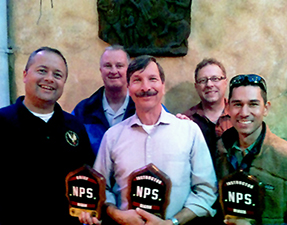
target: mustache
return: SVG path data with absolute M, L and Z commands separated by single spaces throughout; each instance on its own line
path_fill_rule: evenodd
M 154 90 L 147 90 L 149 91 L 144 91 L 136 92 L 135 95 L 137 97 L 144 97 L 153 96 L 158 94 L 158 91 Z

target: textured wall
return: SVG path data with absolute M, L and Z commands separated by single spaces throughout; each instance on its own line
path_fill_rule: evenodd
M 171 112 L 181 112 L 198 102 L 198 98 L 194 88 L 193 72 L 197 63 L 205 57 L 215 57 L 224 63 L 229 78 L 238 73 L 259 73 L 266 78 L 269 91 L 268 96 L 272 104 L 272 108 L 266 120 L 273 132 L 287 140 L 287 109 L 285 105 L 287 101 L 287 47 L 286 43 L 287 25 L 287 1 L 283 0 L 272 1 L 268 0 L 233 1 L 229 0 L 193 0 L 192 9 L 191 34 L 189 38 L 189 50 L 187 56 L 176 58 L 158 58 L 166 73 L 167 78 L 166 85 L 167 92 L 164 102 Z M 59 102 L 65 110 L 71 111 L 80 100 L 89 96 L 102 85 L 99 70 L 99 56 L 108 44 L 98 38 L 98 18 L 96 6 L 96 0 L 53 0 L 53 9 L 49 0 L 42 1 L 42 6 L 40 11 L 40 0 L 9 0 L 9 36 L 10 44 L 14 51 L 10 58 L 11 83 L 13 102 L 17 96 L 24 94 L 24 88 L 22 80 L 22 71 L 30 53 L 37 48 L 46 45 L 60 49 L 67 58 L 69 66 L 69 78 L 63 95 Z

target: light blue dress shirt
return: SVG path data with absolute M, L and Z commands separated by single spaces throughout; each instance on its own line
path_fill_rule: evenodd
M 215 214 L 215 210 L 211 208 L 217 197 L 217 181 L 213 165 L 209 151 L 204 138 L 200 129 L 194 122 L 186 120 L 180 120 L 173 115 L 162 110 L 160 117 L 154 128 L 149 135 L 143 128 L 137 114 L 110 128 L 104 135 L 96 161 L 94 165 L 94 169 L 103 174 L 106 179 L 107 185 L 106 196 L 107 194 L 107 202 L 115 204 L 122 210 L 126 210 L 128 206 L 127 197 L 127 187 L 128 177 L 133 171 L 151 163 L 167 174 L 170 178 L 172 182 L 172 186 L 169 205 L 166 212 L 166 218 L 171 218 L 184 207 L 186 207 L 193 211 L 197 216 L 206 216 Z M 115 186 L 111 186 L 111 177 L 114 177 L 116 182 Z

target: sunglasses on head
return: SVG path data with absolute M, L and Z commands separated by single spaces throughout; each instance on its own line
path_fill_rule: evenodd
M 232 89 L 235 87 L 237 87 L 243 85 L 248 85 L 248 84 L 252 85 L 256 85 L 260 87 L 263 91 L 267 92 L 267 87 L 266 82 L 264 78 L 258 75 L 254 74 L 245 74 L 243 75 L 238 75 L 234 77 L 230 80 L 230 89 Z

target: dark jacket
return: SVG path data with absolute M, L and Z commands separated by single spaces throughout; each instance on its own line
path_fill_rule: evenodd
M 65 178 L 68 173 L 80 167 L 85 164 L 93 165 L 95 158 L 92 152 L 87 134 L 83 125 L 73 116 L 63 111 L 60 106 L 56 104 L 53 115 L 47 123 L 32 114 L 23 104 L 24 97 L 19 97 L 14 105 L 0 109 L 0 123 L 1 125 L 0 138 L 2 144 L 0 156 L 0 175 L 1 179 L 0 192 L 0 224 L 32 224 L 80 224 L 78 219 L 69 215 L 68 201 L 65 195 L 66 191 L 65 186 Z
M 79 103 L 77 105 L 73 111 L 72 114 L 76 116 L 85 126 L 90 139 L 91 144 L 94 154 L 97 155 L 98 150 L 100 146 L 101 141 L 104 134 L 110 127 L 110 126 L 105 116 L 102 101 L 104 91 L 104 87 L 99 88 L 93 95 L 88 98 L 83 100 Z M 134 103 L 130 97 L 130 99 L 124 116 L 124 120 L 125 119 L 131 116 L 135 113 L 135 107 Z

